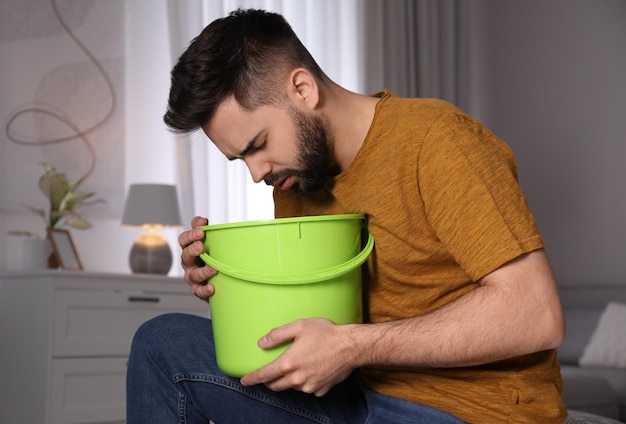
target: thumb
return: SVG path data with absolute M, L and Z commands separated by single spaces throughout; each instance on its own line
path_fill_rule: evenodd
M 291 342 L 295 338 L 295 334 L 290 331 L 291 326 L 288 324 L 273 329 L 268 333 L 261 338 L 258 342 L 258 347 L 265 349 L 271 348 L 287 342 Z

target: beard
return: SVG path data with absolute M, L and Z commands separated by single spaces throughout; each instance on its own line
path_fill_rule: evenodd
M 291 176 L 297 176 L 300 180 L 291 188 L 298 194 L 304 196 L 312 194 L 320 190 L 324 185 L 329 177 L 330 159 L 326 127 L 322 118 L 316 116 L 310 117 L 290 106 L 289 111 L 297 131 L 298 169 L 285 169 L 269 176 L 265 180 L 266 184 L 270 185 L 277 180 Z

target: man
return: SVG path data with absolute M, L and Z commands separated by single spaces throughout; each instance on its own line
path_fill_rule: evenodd
M 366 324 L 336 325 L 325 319 L 298 320 L 260 335 L 259 346 L 266 349 L 292 340 L 290 348 L 273 362 L 237 380 L 223 375 L 215 364 L 209 319 L 169 314 L 146 323 L 135 336 L 128 370 L 128 422 L 244 423 L 311 422 L 353 423 L 562 422 L 567 414 L 560 398 L 561 382 L 556 352 L 565 332 L 557 289 L 541 238 L 518 183 L 515 160 L 507 146 L 477 122 L 447 102 L 431 99 L 402 99 L 386 91 L 367 96 L 352 93 L 335 84 L 321 70 L 280 15 L 253 10 L 239 10 L 210 24 L 191 44 L 172 71 L 172 84 L 165 122 L 176 131 L 186 132 L 201 128 L 227 158 L 244 160 L 255 181 L 273 185 L 276 217 L 363 212 L 377 244 L 364 272 Z M 216 271 L 199 263 L 204 218 L 195 217 L 191 229 L 179 235 L 185 279 L 196 296 L 208 300 L 215 290 L 209 281 Z

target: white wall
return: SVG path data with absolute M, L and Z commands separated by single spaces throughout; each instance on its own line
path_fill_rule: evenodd
M 518 158 L 521 182 L 543 234 L 560 285 L 570 285 L 596 283 L 626 284 L 626 107 L 626 3 L 622 0 L 473 0 L 471 4 L 471 49 L 472 113 L 509 144 Z
M 114 113 L 99 129 L 86 134 L 96 153 L 96 169 L 79 191 L 94 191 L 98 197 L 106 199 L 106 204 L 82 208 L 79 212 L 92 222 L 93 228 L 86 230 L 70 230 L 84 268 L 91 271 L 129 272 L 128 255 L 133 241 L 143 230 L 122 227 L 120 222 L 126 190 L 131 183 L 175 183 L 174 140 L 162 122 L 169 86 L 169 75 L 153 69 L 170 69 L 167 34 L 153 29 L 167 27 L 166 0 L 111 0 L 107 2 L 57 2 L 59 11 L 71 30 L 92 54 L 102 63 L 113 83 L 116 97 Z M 4 58 L 0 75 L 0 121 L 5 124 L 13 112 L 34 105 L 44 105 L 58 111 L 83 131 L 103 117 L 111 102 L 111 96 L 95 66 L 63 29 L 54 15 L 49 0 L 8 0 L 16 4 L 0 17 L 0 52 Z M 22 239 L 6 235 L 9 230 L 29 230 L 45 236 L 45 226 L 39 218 L 22 208 L 23 204 L 46 209 L 46 200 L 37 188 L 37 180 L 43 172 L 40 161 L 51 162 L 73 182 L 80 176 L 88 157 L 84 145 L 75 141 L 52 145 L 20 146 L 7 139 L 3 130 L 0 136 L 0 270 L 18 270 L 23 268 Z M 43 140 L 68 132 L 66 127 L 37 116 L 26 115 L 16 128 L 17 132 Z M 179 250 L 176 240 L 179 229 L 167 229 L 163 231 L 174 252 L 174 263 L 170 275 L 181 275 L 178 263 Z

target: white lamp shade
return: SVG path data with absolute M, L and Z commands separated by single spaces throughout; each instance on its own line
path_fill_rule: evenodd
M 181 226 L 182 224 L 177 196 L 176 187 L 172 185 L 160 184 L 132 184 L 129 189 L 122 218 L 122 224 L 132 226 Z

